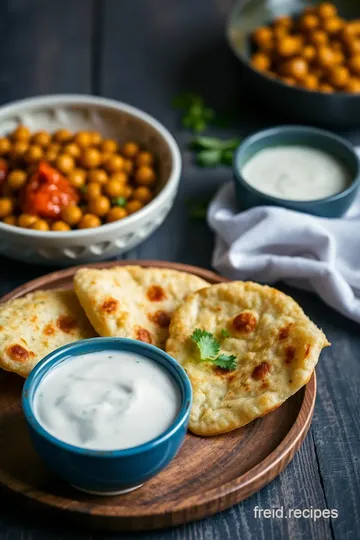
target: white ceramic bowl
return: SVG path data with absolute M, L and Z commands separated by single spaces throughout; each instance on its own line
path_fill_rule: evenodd
M 173 204 L 178 188 L 181 170 L 181 156 L 178 146 L 169 131 L 151 116 L 133 107 L 117 101 L 93 96 L 71 95 L 52 95 L 21 100 L 0 108 L 0 137 L 11 131 L 19 124 L 25 124 L 33 131 L 45 129 L 51 132 L 66 127 L 72 131 L 87 130 L 98 130 L 103 136 L 116 139 L 120 144 L 128 140 L 134 140 L 153 152 L 159 159 L 159 180 L 157 193 L 153 200 L 141 210 L 122 220 L 90 229 L 75 230 L 66 232 L 45 232 L 11 226 L 0 222 L 0 253 L 14 259 L 32 263 L 68 265 L 98 261 L 116 256 L 133 248 L 150 235 L 164 220 Z

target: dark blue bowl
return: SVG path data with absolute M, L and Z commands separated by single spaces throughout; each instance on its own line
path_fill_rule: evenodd
M 237 201 L 240 209 L 248 209 L 255 206 L 265 205 L 280 206 L 294 210 L 329 218 L 340 217 L 347 211 L 353 202 L 360 184 L 360 161 L 352 146 L 344 139 L 330 132 L 316 128 L 301 126 L 280 126 L 258 132 L 245 139 L 238 148 L 234 157 L 233 167 Z M 340 193 L 325 198 L 312 201 L 296 201 L 279 198 L 264 194 L 248 184 L 242 176 L 241 171 L 245 164 L 254 154 L 266 148 L 279 146 L 294 145 L 311 147 L 322 150 L 331 154 L 341 162 L 350 172 L 352 181 L 349 187 Z
M 94 338 L 73 343 L 60 348 L 46 356 L 33 370 L 23 386 L 22 404 L 33 444 L 36 450 L 50 468 L 58 475 L 77 488 L 92 493 L 105 495 L 126 492 L 135 489 L 166 467 L 175 456 L 184 439 L 187 429 L 192 400 L 192 388 L 187 375 L 181 366 L 165 352 L 153 346 L 136 340 L 117 338 Z M 47 432 L 36 419 L 33 410 L 33 401 L 36 390 L 43 377 L 57 365 L 77 355 L 104 350 L 130 351 L 145 356 L 165 368 L 175 381 L 181 393 L 181 405 L 178 415 L 170 428 L 157 438 L 136 447 L 122 450 L 102 451 L 85 449 L 62 442 Z

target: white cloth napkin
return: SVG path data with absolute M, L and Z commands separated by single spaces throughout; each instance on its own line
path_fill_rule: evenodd
M 222 187 L 210 204 L 208 212 L 208 223 L 217 235 L 212 261 L 214 268 L 231 279 L 250 280 L 269 283 L 282 280 L 293 286 L 316 292 L 326 303 L 353 320 L 360 322 L 360 191 L 350 210 L 345 217 L 336 219 L 321 218 L 298 212 L 270 206 L 256 207 L 249 210 L 237 213 L 235 191 L 231 182 Z

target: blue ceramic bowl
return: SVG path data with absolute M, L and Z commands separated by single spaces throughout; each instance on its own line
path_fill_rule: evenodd
M 328 131 L 304 126 L 280 126 L 258 132 L 244 140 L 235 153 L 233 165 L 237 200 L 240 209 L 248 209 L 255 206 L 264 205 L 280 206 L 294 210 L 324 217 L 332 218 L 342 216 L 349 208 L 353 202 L 360 184 L 360 161 L 352 146 L 344 139 Z M 256 153 L 266 148 L 279 146 L 294 145 L 312 147 L 330 153 L 341 162 L 350 172 L 352 181 L 349 187 L 343 191 L 335 195 L 312 201 L 296 201 L 279 198 L 267 195 L 250 186 L 242 176 L 241 171 L 247 161 Z
M 175 456 L 184 439 L 187 429 L 192 400 L 192 391 L 189 379 L 182 367 L 170 356 L 158 348 L 136 340 L 116 338 L 94 338 L 73 343 L 60 348 L 46 356 L 33 370 L 24 385 L 22 399 L 23 408 L 33 444 L 37 452 L 54 472 L 75 487 L 88 492 L 102 495 L 123 493 L 135 489 L 166 467 Z M 47 432 L 36 419 L 33 409 L 34 395 L 41 380 L 55 367 L 63 362 L 70 361 L 74 356 L 104 350 L 130 351 L 146 357 L 159 364 L 168 371 L 176 383 L 181 393 L 181 406 L 178 414 L 172 425 L 160 436 L 144 444 L 124 450 L 102 451 L 85 449 L 62 442 Z

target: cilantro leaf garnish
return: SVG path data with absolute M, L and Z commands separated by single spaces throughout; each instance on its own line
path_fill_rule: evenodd
M 221 331 L 221 335 L 223 338 L 227 338 L 231 336 L 230 332 L 225 328 L 224 327 Z
M 112 204 L 115 205 L 122 207 L 124 207 L 127 203 L 127 199 L 125 197 L 121 196 L 112 199 Z
M 220 350 L 220 345 L 214 336 L 210 333 L 204 330 L 199 329 L 195 329 L 191 337 L 191 338 L 196 344 L 199 350 L 200 354 L 200 359 L 204 361 L 209 359 L 213 359 L 219 354 Z
M 231 370 L 237 369 L 236 368 L 236 357 L 237 356 L 231 355 L 220 354 L 216 359 L 215 361 L 216 365 L 224 369 Z
M 197 328 L 190 337 L 192 341 L 194 341 L 197 346 L 200 353 L 200 361 L 213 363 L 217 366 L 227 370 L 234 370 L 236 367 L 236 357 L 232 355 L 220 354 L 220 345 L 214 335 L 209 332 Z

